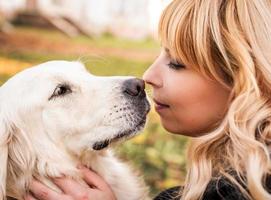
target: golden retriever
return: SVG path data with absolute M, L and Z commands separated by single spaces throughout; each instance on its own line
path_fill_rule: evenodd
M 119 141 L 132 137 L 144 127 L 146 120 L 146 116 L 150 108 L 144 89 L 144 84 L 142 80 L 131 77 L 100 77 L 90 74 L 80 62 L 50 61 L 22 71 L 7 81 L 0 89 L 0 161 L 1 165 L 0 174 L 0 200 L 4 200 L 6 195 L 21 199 L 28 190 L 29 184 L 33 178 L 38 180 L 55 190 L 60 190 L 50 181 L 50 177 L 59 177 L 63 175 L 69 176 L 83 183 L 76 165 L 82 163 L 94 170 L 106 180 L 114 192 L 118 200 L 139 200 L 148 198 L 146 188 L 141 179 L 135 175 L 129 167 L 118 160 L 108 146 Z

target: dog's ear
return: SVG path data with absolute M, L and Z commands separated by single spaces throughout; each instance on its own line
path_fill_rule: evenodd
M 0 161 L 1 165 L 0 170 L 0 200 L 2 200 L 6 199 L 6 184 L 7 174 L 8 156 L 8 144 L 10 140 L 11 136 L 11 131 L 9 126 L 8 125 L 1 112 L 0 113 Z
M 3 115 L 0 110 L 0 165 L 1 163 L 0 170 L 0 200 L 6 200 L 6 195 L 23 194 L 23 191 L 13 191 L 12 188 L 16 188 L 13 181 L 20 177 L 25 176 L 24 182 L 19 182 L 15 184 L 21 184 L 21 189 L 23 189 L 28 180 L 29 172 L 34 164 L 34 160 L 32 154 L 33 149 L 29 142 L 29 140 L 23 130 L 17 127 L 13 122 Z

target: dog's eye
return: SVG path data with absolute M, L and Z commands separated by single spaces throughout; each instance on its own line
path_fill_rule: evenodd
M 56 89 L 54 93 L 54 94 L 58 96 L 66 94 L 68 90 L 68 88 L 64 86 L 61 86 L 57 88 Z
M 69 93 L 71 93 L 71 90 L 69 86 L 65 85 L 60 85 L 58 86 L 57 86 L 53 93 L 53 95 L 49 98 L 52 99 L 54 97 L 63 96 Z

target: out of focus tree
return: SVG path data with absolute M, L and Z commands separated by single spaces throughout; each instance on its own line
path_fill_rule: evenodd
M 7 33 L 11 31 L 12 30 L 12 26 L 7 19 L 4 13 L 0 12 L 0 32 L 4 32 Z
M 22 24 L 47 28 L 51 28 L 56 29 L 60 31 L 70 37 L 78 36 L 80 32 L 75 24 L 65 18 L 64 19 L 61 15 L 57 15 L 53 13 L 44 12 L 44 10 L 39 8 L 39 2 L 36 0 L 26 0 L 26 4 L 25 8 L 26 9 L 21 12 L 18 13 L 14 21 L 17 23 Z
M 80 21 L 74 19 L 68 15 L 64 15 L 62 11 L 64 8 L 66 1 L 55 0 L 50 3 L 51 7 L 47 8 L 48 7 L 42 7 L 41 2 L 37 0 L 26 0 L 25 5 L 25 9 L 17 13 L 17 15 L 14 20 L 15 23 L 20 24 L 33 26 L 47 28 L 56 29 L 68 36 L 71 37 L 77 36 L 81 34 L 88 36 L 92 36 L 92 31 L 85 25 L 85 21 Z M 82 4 L 82 15 L 85 14 L 87 8 L 86 5 L 86 0 Z M 57 9 L 54 9 L 56 5 Z
M 26 0 L 26 10 L 34 12 L 38 10 L 38 7 L 37 0 Z

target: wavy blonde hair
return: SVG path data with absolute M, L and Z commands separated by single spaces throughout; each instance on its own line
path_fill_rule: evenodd
M 162 46 L 168 48 L 171 56 L 178 61 L 193 68 L 205 76 L 218 82 L 231 90 L 231 95 L 227 112 L 224 117 L 213 131 L 201 137 L 192 140 L 188 153 L 190 160 L 184 189 L 182 195 L 182 199 L 189 200 L 197 200 L 202 198 L 210 180 L 225 177 L 240 189 L 244 196 L 249 199 L 263 200 L 271 199 L 271 195 L 267 192 L 265 183 L 271 168 L 270 156 L 271 128 L 271 29 L 271 7 L 270 0 L 174 0 L 164 11 L 160 20 L 159 30 Z

